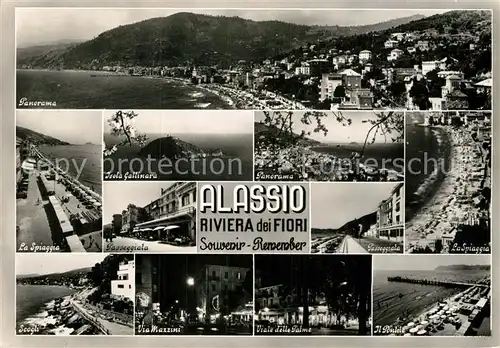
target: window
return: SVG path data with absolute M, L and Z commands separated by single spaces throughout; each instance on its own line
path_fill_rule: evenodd
M 400 203 L 399 201 L 396 205 L 396 212 L 399 212 L 400 210 Z
M 225 274 L 224 278 L 227 279 L 228 279 L 229 274 L 227 273 L 229 272 L 225 272 Z
M 129 283 L 129 289 L 131 289 L 131 285 Z
M 212 276 L 215 277 L 216 276 L 216 272 L 214 271 L 212 271 Z
M 211 285 L 212 291 L 216 291 L 216 284 L 213 284 Z
M 124 285 L 123 284 L 119 284 L 118 287 L 118 288 L 123 289 L 124 287 Z
M 237 274 L 237 279 L 240 280 L 242 279 L 241 273 L 239 271 Z
M 267 307 L 267 299 L 263 299 L 263 306 L 266 307 Z
M 182 198 L 182 205 L 184 206 L 190 204 L 190 195 L 188 194 L 189 195 L 184 195 Z
M 271 297 L 269 300 L 269 306 L 272 306 L 273 304 L 273 300 Z

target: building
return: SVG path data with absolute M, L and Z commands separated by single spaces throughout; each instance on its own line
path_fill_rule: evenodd
M 150 215 L 154 218 L 149 221 L 138 223 L 135 227 L 139 230 L 146 230 L 155 239 L 164 239 L 169 237 L 182 238 L 187 238 L 194 242 L 196 238 L 195 232 L 196 210 L 196 182 L 176 182 L 167 188 L 161 190 L 159 199 L 153 201 L 144 208 L 145 211 L 154 212 Z M 168 229 L 169 225 L 173 229 Z
M 136 300 L 135 299 L 135 281 L 136 277 L 135 262 L 133 261 L 129 261 L 127 262 L 123 262 L 119 264 L 119 269 L 117 273 L 118 279 L 111 281 L 111 294 L 116 296 L 128 298 L 132 301 Z
M 367 61 L 371 59 L 372 57 L 372 52 L 368 50 L 361 50 L 358 56 L 360 62 L 365 61 Z
M 479 82 L 474 85 L 479 93 L 490 94 L 491 94 L 492 84 L 492 78 L 488 78 Z
M 343 75 L 339 74 L 327 73 L 322 74 L 320 89 L 320 101 L 323 101 L 327 99 L 333 99 L 335 90 L 338 86 L 342 86 L 343 80 Z
M 403 213 L 404 191 L 403 182 L 395 186 L 391 193 L 390 197 L 379 204 L 377 212 L 377 230 L 378 238 L 381 238 L 393 241 L 402 242 L 404 233 L 403 227 L 404 221 Z
M 415 48 L 419 49 L 421 51 L 428 51 L 430 48 L 429 41 L 425 40 L 419 40 L 415 46 Z
M 349 88 L 347 87 L 357 88 L 361 87 L 361 78 L 362 78 L 361 74 L 360 74 L 355 71 L 351 69 L 346 69 L 338 73 L 343 76 L 343 83 L 344 87 Z
M 346 90 L 346 102 L 341 104 L 338 109 L 373 109 L 373 94 L 369 88 L 355 88 L 347 87 Z
M 388 40 L 384 42 L 384 47 L 387 49 L 394 48 L 398 46 L 399 42 L 395 40 Z
M 298 75 L 310 75 L 311 73 L 311 69 L 309 63 L 305 62 L 304 62 L 300 64 L 302 65 L 300 66 L 295 68 L 295 74 Z
M 401 57 L 404 53 L 404 51 L 396 48 L 396 49 L 391 50 L 391 51 L 387 58 L 388 61 L 396 60 Z
M 113 217 L 111 225 L 112 230 L 116 235 L 119 234 L 122 229 L 122 226 L 123 218 L 121 214 L 113 214 Z
M 139 213 L 138 208 L 133 204 L 128 204 L 127 209 L 122 211 L 122 214 L 121 233 L 127 233 L 131 232 L 133 228 L 134 228 L 138 221 L 138 217 Z
M 401 41 L 405 38 L 405 33 L 391 33 L 391 38 L 392 40 Z
M 244 294 L 243 284 L 244 284 L 246 277 L 252 277 L 252 273 L 250 268 L 239 267 L 220 265 L 205 265 L 196 276 L 194 283 L 196 294 L 198 315 L 199 319 L 204 318 L 214 320 L 221 314 L 229 314 L 234 311 L 240 306 L 246 304 L 253 296 L 253 294 Z

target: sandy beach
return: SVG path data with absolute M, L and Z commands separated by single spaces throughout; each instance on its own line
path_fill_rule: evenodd
M 423 206 L 411 221 L 407 222 L 406 227 L 407 248 L 410 253 L 413 248 L 429 246 L 433 244 L 435 240 L 445 237 L 453 239 L 457 224 L 476 219 L 481 215 L 480 210 L 473 205 L 472 196 L 481 189 L 480 184 L 485 164 L 480 150 L 476 149 L 479 145 L 475 142 L 467 131 L 445 126 L 440 128 L 447 133 L 451 142 L 450 169 L 446 172 L 441 159 L 439 170 L 445 172 L 445 177 L 438 190 L 431 200 Z

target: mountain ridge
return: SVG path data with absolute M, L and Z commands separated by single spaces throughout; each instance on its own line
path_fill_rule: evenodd
M 382 30 L 424 17 L 420 14 L 368 25 L 356 26 L 309 26 L 274 20 L 268 21 L 253 21 L 239 17 L 213 16 L 184 12 L 180 12 L 169 16 L 152 18 L 130 24 L 122 25 L 104 32 L 92 39 L 78 44 L 71 44 L 67 47 L 62 46 L 31 56 L 26 56 L 26 47 L 23 54 L 18 57 L 18 64 L 47 68 L 88 68 L 95 64 L 118 65 L 140 65 L 149 66 L 178 64 L 188 62 L 205 65 L 216 64 L 227 64 L 239 60 L 254 61 L 264 59 L 306 44 L 335 37 Z
M 38 145 L 44 144 L 51 145 L 72 145 L 69 143 L 50 136 L 31 130 L 31 129 L 19 126 L 16 126 L 16 136 L 24 140 L 27 140 L 33 144 Z

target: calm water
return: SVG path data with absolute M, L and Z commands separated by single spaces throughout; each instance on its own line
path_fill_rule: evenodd
M 247 134 L 229 135 L 221 134 L 171 134 L 182 140 L 198 147 L 203 150 L 220 149 L 225 156 L 224 161 L 226 169 L 220 174 L 214 173 L 220 170 L 220 164 L 214 164 L 212 172 L 208 163 L 205 167 L 205 173 L 203 174 L 203 168 L 196 166 L 195 171 L 190 171 L 189 163 L 180 163 L 189 166 L 180 168 L 180 171 L 189 171 L 185 174 L 178 174 L 174 173 L 162 177 L 158 177 L 158 180 L 191 180 L 195 179 L 202 180 L 252 180 L 253 170 L 253 134 Z M 118 172 L 118 160 L 126 158 L 130 160 L 133 158 L 139 158 L 138 154 L 141 148 L 137 146 L 121 146 L 115 153 L 104 159 L 104 173 L 111 170 L 111 162 L 115 169 L 113 172 Z M 121 142 L 120 138 L 108 133 L 104 135 L 104 139 L 107 149 L 113 145 Z M 166 135 L 160 134 L 147 134 L 148 139 L 148 143 Z M 239 164 L 241 162 L 241 173 L 239 173 Z M 158 171 L 152 165 L 153 172 Z M 144 168 L 147 168 L 146 163 L 144 158 Z M 240 159 L 238 164 L 234 159 Z M 201 174 L 195 174 L 196 171 Z
M 378 164 L 378 168 L 380 169 L 384 167 L 388 169 L 392 169 L 403 174 L 404 158 L 404 143 L 384 143 L 382 144 L 375 144 L 367 145 L 364 151 L 362 163 L 369 159 L 367 163 L 369 165 L 373 165 Z M 325 147 L 320 146 L 318 147 L 313 147 L 312 150 L 322 153 L 330 154 L 340 158 L 351 158 L 353 152 L 362 150 L 363 144 L 332 144 L 331 146 Z
M 80 182 L 89 187 L 94 188 L 95 193 L 102 194 L 101 168 L 102 164 L 102 145 L 95 145 L 87 144 L 85 145 L 65 145 L 51 146 L 43 145 L 39 147 L 40 151 L 49 158 L 54 159 L 69 159 L 69 168 L 65 168 L 65 162 L 60 162 L 60 167 L 75 178 L 80 170 L 82 175 L 78 178 Z
M 41 101 L 56 102 L 58 108 L 99 109 L 114 109 L 118 108 L 143 109 L 230 109 L 228 105 L 217 96 L 209 92 L 201 90 L 192 85 L 185 85 L 179 82 L 165 79 L 128 76 L 124 75 L 107 74 L 103 76 L 92 77 L 93 74 L 104 75 L 102 72 L 93 73 L 86 71 L 54 71 L 32 70 L 17 70 L 17 99 L 26 98 L 31 101 Z
M 411 113 L 412 117 L 407 117 L 406 132 L 406 171 L 405 175 L 406 181 L 405 187 L 406 195 L 406 204 L 405 211 L 406 221 L 410 221 L 422 206 L 429 201 L 439 188 L 445 176 L 443 172 L 449 168 L 449 159 L 451 150 L 451 146 L 447 135 L 442 129 L 425 127 L 413 123 L 416 122 L 423 123 L 423 115 Z
M 51 301 L 55 299 L 73 294 L 75 290 L 66 287 L 58 286 L 30 285 L 16 285 L 16 322 L 19 323 L 28 319 L 29 317 L 30 321 L 43 320 L 43 316 L 39 315 L 44 311 L 47 304 Z
M 443 288 L 438 286 L 393 282 L 388 282 L 386 277 L 393 276 L 402 276 L 406 277 L 468 282 L 469 281 L 475 281 L 489 275 L 489 271 L 477 270 L 443 271 L 374 271 L 373 294 L 373 303 L 374 325 L 390 325 L 394 323 L 398 317 L 401 317 L 404 311 L 410 311 L 410 315 L 418 315 L 423 311 L 434 306 L 437 302 L 460 292 L 460 289 Z M 404 296 L 399 297 L 400 293 Z

